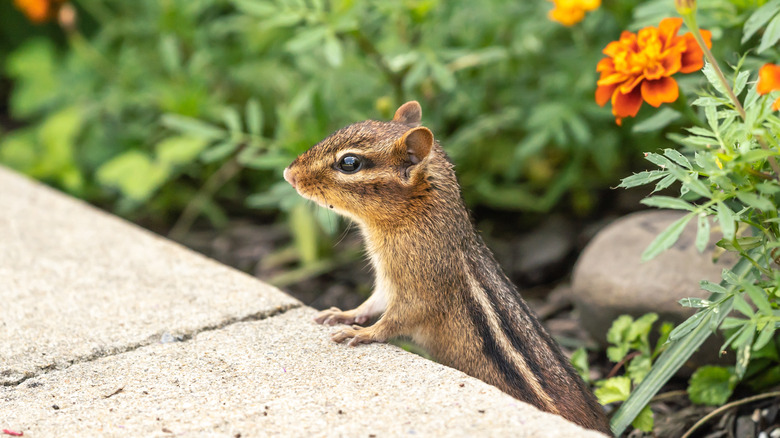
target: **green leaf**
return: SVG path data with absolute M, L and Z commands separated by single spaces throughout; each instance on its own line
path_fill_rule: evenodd
M 153 162 L 147 154 L 136 150 L 131 150 L 113 158 L 98 168 L 96 175 L 99 182 L 104 185 L 118 188 L 123 195 L 134 201 L 141 201 L 145 200 L 164 183 L 169 175 L 165 167 Z
M 58 180 L 69 190 L 76 192 L 81 189 L 83 181 L 76 163 L 76 154 L 77 146 L 76 141 L 85 121 L 83 108 L 76 106 L 70 106 L 55 112 L 46 118 L 40 127 L 38 134 L 38 142 L 43 149 L 38 152 L 44 155 L 45 159 L 38 161 L 37 165 L 31 170 L 31 175 L 41 178 L 52 178 Z
M 662 252 L 672 247 L 678 239 L 687 224 L 694 216 L 694 214 L 690 213 L 676 221 L 658 235 L 643 253 L 641 257 L 641 261 L 647 261 L 652 259 Z
M 343 61 L 343 52 L 341 43 L 335 35 L 331 33 L 325 39 L 325 43 L 323 47 L 325 57 L 329 65 L 333 67 L 337 67 L 341 65 Z
M 663 190 L 667 188 L 677 180 L 674 176 L 669 174 L 658 182 L 655 187 L 653 191 L 653 193 Z
M 700 287 L 703 289 L 714 293 L 725 294 L 729 293 L 727 289 L 720 285 L 703 279 L 700 283 Z
M 709 307 L 712 303 L 708 300 L 692 297 L 684 298 L 678 301 L 679 304 L 684 307 L 695 308 L 704 308 Z
M 665 176 L 667 172 L 659 170 L 653 170 L 651 171 L 643 171 L 632 175 L 622 179 L 620 184 L 616 187 L 623 188 L 630 188 L 642 185 L 647 184 Z
M 743 71 L 738 74 L 734 82 L 734 94 L 738 96 L 743 90 L 745 86 L 750 75 L 750 71 Z
M 239 147 L 239 143 L 230 140 L 218 143 L 208 148 L 201 153 L 200 158 L 205 163 L 211 163 L 217 161 L 223 160 L 235 151 Z
M 667 126 L 672 122 L 676 120 L 680 117 L 680 113 L 668 107 L 665 107 L 658 111 L 652 116 L 634 125 L 632 131 L 637 133 L 659 131 Z
M 10 113 L 15 119 L 22 120 L 31 117 L 42 110 L 56 98 L 60 84 L 60 74 L 57 70 L 57 64 L 55 58 L 55 48 L 51 41 L 43 38 L 32 38 L 8 56 L 4 67 L 0 61 L 0 68 L 5 67 L 6 73 L 14 80 L 14 89 L 10 97 Z
M 626 400 L 631 391 L 631 379 L 625 376 L 617 376 L 605 380 L 596 382 L 597 387 L 594 391 L 594 393 L 598 399 L 600 404 L 605 405 L 615 402 Z
M 743 29 L 743 34 L 741 42 L 743 44 L 749 39 L 761 28 L 773 18 L 780 10 L 780 0 L 773 0 L 768 2 L 758 9 L 754 11 L 745 23 Z
M 758 337 L 753 345 L 753 350 L 756 351 L 760 350 L 767 345 L 773 338 L 774 333 L 777 328 L 774 323 L 770 322 L 765 324 L 765 325 L 761 330 Z
M 242 12 L 259 17 L 264 17 L 272 15 L 280 11 L 279 10 L 278 6 L 272 2 L 253 0 L 232 0 L 236 7 Z
M 236 109 L 232 107 L 225 107 L 222 112 L 222 115 L 225 125 L 230 133 L 242 133 L 243 131 L 240 115 Z
M 639 202 L 648 206 L 660 208 L 666 208 L 682 210 L 693 211 L 695 210 L 695 206 L 684 200 L 677 198 L 666 196 L 655 196 L 643 199 Z
M 182 136 L 170 137 L 163 140 L 155 146 L 156 150 L 157 161 L 164 166 L 173 166 L 190 163 L 206 148 L 208 142 L 202 138 L 187 136 Z
M 738 311 L 743 314 L 749 318 L 753 317 L 755 313 L 751 307 L 744 299 L 741 295 L 734 295 L 734 309 Z
M 308 204 L 299 204 L 290 211 L 290 228 L 293 234 L 293 239 L 300 258 L 303 264 L 310 264 L 316 261 L 318 257 L 318 248 L 317 223 L 314 215 Z
M 586 383 L 590 383 L 590 375 L 588 359 L 587 352 L 584 347 L 579 347 L 572 355 L 570 361 L 572 365 L 581 377 Z
M 776 208 L 771 201 L 758 195 L 754 193 L 746 192 L 737 192 L 736 195 L 738 199 L 748 206 L 752 207 L 759 210 L 766 212 L 776 210 Z
M 751 283 L 745 282 L 742 285 L 753 303 L 757 307 L 759 311 L 767 315 L 772 315 L 773 311 L 772 307 L 767 297 L 767 292 L 763 289 L 758 287 Z
M 607 341 L 612 344 L 617 344 L 623 342 L 634 320 L 630 315 L 621 315 L 614 320 L 607 334 Z M 619 359 L 612 362 L 616 362 L 622 359 L 622 355 Z
M 694 372 L 689 381 L 689 385 L 687 391 L 692 402 L 697 404 L 715 406 L 725 404 L 728 399 L 731 395 L 736 384 L 733 374 L 733 370 L 729 368 L 717 366 L 702 366 Z
M 776 156 L 780 155 L 776 150 L 753 149 L 746 152 L 742 153 L 737 157 L 737 161 L 740 162 L 752 163 L 753 162 L 765 159 L 771 156 Z
M 206 140 L 214 140 L 223 138 L 225 134 L 224 130 L 206 122 L 197 119 L 176 114 L 164 114 L 161 119 L 161 123 L 166 127 L 170 129 L 189 134 L 193 136 L 200 137 Z
M 748 236 L 729 241 L 725 239 L 718 241 L 716 245 L 729 251 L 735 251 L 746 250 L 756 248 L 763 244 L 763 238 L 758 236 Z
M 160 37 L 159 45 L 160 57 L 162 62 L 168 73 L 174 74 L 181 71 L 182 62 L 177 38 L 173 35 L 169 34 Z
M 702 71 L 710 84 L 722 96 L 725 96 L 729 93 L 727 93 L 723 83 L 720 80 L 715 70 L 709 62 L 705 60 L 705 65 Z M 713 121 L 708 117 L 708 121 L 712 126 Z M 705 110 L 712 107 L 707 106 Z
M 297 33 L 295 37 L 288 41 L 285 45 L 286 49 L 292 52 L 299 53 L 305 51 L 314 49 L 323 42 L 329 31 L 326 26 L 319 26 L 315 27 L 306 27 Z
M 677 340 L 683 337 L 698 327 L 705 320 L 706 314 L 702 312 L 698 312 L 673 329 L 668 338 L 673 341 Z
M 654 322 L 658 319 L 658 315 L 655 313 L 647 313 L 636 320 L 629 328 L 627 334 L 627 340 L 632 341 L 642 338 L 646 339 L 651 329 Z
M 761 39 L 761 42 L 756 52 L 760 54 L 763 52 L 772 47 L 774 47 L 780 38 L 780 15 L 776 15 L 771 21 L 765 30 L 763 35 Z
M 262 109 L 256 99 L 249 99 L 246 104 L 245 113 L 246 125 L 250 134 L 257 136 L 261 136 L 261 132 L 263 123 L 263 118 Z
M 749 364 L 752 352 L 752 346 L 756 331 L 756 326 L 750 323 L 748 327 L 743 334 L 734 341 L 733 346 L 737 348 L 737 359 L 735 365 L 735 371 L 736 375 L 739 379 L 743 378 Z
M 704 251 L 709 243 L 710 235 L 710 224 L 709 220 L 706 215 L 703 213 L 699 214 L 697 228 L 697 232 L 695 241 L 695 245 L 697 249 L 700 253 Z
M 650 406 L 646 406 L 642 410 L 632 422 L 632 426 L 641 431 L 646 432 L 652 432 L 654 423 L 653 413 Z
M 733 211 L 725 204 L 719 201 L 716 208 L 717 212 L 717 216 L 720 224 L 721 230 L 725 240 L 731 240 L 734 238 L 735 230 L 735 220 Z
M 626 369 L 627 374 L 635 385 L 640 383 L 650 371 L 652 364 L 651 358 L 649 354 L 643 354 L 633 358 L 629 363 Z
M 745 325 L 746 321 L 745 319 L 736 318 L 732 317 L 728 317 L 723 320 L 720 326 L 720 330 L 727 330 L 731 329 Z M 725 343 L 721 350 L 727 346 Z
M 691 169 L 691 164 L 689 160 L 685 156 L 675 149 L 668 148 L 664 150 L 664 155 L 679 165 L 687 169 Z

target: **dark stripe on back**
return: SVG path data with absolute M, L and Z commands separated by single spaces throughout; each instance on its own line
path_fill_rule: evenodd
M 563 389 L 553 381 L 555 374 L 548 372 L 551 366 L 559 368 L 558 364 L 550 363 L 537 355 L 539 344 L 544 344 L 561 364 L 567 364 L 566 360 L 554 342 L 532 313 L 514 286 L 503 273 L 487 249 L 483 246 L 481 260 L 490 260 L 495 266 L 481 266 L 474 260 L 469 260 L 471 272 L 487 295 L 495 313 L 498 315 L 504 335 L 508 338 L 511 344 L 526 360 L 526 364 L 546 393 L 552 396 Z M 508 299 L 513 300 L 520 308 L 525 315 L 517 315 L 516 319 L 528 321 L 534 329 L 532 333 L 519 333 L 516 328 L 518 324 L 513 322 L 508 308 L 499 308 L 500 302 Z M 490 282 L 488 276 L 484 274 L 485 270 L 495 271 L 501 282 L 497 284 Z M 566 374 L 572 374 L 573 370 L 564 369 Z M 559 382 L 567 387 L 569 382 Z M 546 373 L 542 367 L 548 368 Z
M 466 305 L 470 318 L 477 330 L 482 342 L 483 355 L 492 361 L 509 386 L 517 390 L 512 395 L 545 410 L 545 406 L 537 396 L 515 366 L 504 354 L 501 350 L 490 328 L 487 318 L 487 314 L 481 310 L 478 302 L 471 296 L 463 297 L 468 301 Z

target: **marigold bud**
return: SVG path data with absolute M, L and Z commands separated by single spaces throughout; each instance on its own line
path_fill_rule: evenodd
M 684 16 L 689 15 L 696 11 L 696 0 L 674 0 L 675 5 L 676 9 L 679 14 Z
M 58 22 L 62 29 L 67 32 L 71 32 L 75 30 L 76 26 L 77 13 L 74 7 L 69 3 L 64 3 L 60 8 L 58 12 Z

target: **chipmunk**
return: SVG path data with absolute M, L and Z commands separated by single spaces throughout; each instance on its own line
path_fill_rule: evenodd
M 296 158 L 284 171 L 284 177 L 302 196 L 351 219 L 359 225 L 376 277 L 374 291 L 364 303 L 352 310 L 333 308 L 320 312 L 315 319 L 318 323 L 351 325 L 334 332 L 332 340 L 354 346 L 361 343 L 382 342 L 398 336 L 408 337 L 425 349 L 438 361 L 495 386 L 516 398 L 588 428 L 611 434 L 607 418 L 597 400 L 521 297 L 475 229 L 462 198 L 451 161 L 428 128 L 420 126 L 422 111 L 418 102 L 412 101 L 400 106 L 391 122 L 369 120 L 353 124 L 337 131 Z M 372 326 L 360 327 L 374 317 L 380 317 Z

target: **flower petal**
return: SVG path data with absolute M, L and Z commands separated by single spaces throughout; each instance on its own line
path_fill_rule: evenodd
M 775 112 L 776 111 L 780 110 L 780 98 L 776 99 L 772 106 L 772 108 Z
M 628 94 L 623 94 L 618 91 L 612 95 L 613 115 L 620 118 L 629 117 L 635 117 L 643 102 L 641 93 L 639 88 L 636 88 Z
M 763 95 L 775 90 L 780 89 L 780 66 L 770 63 L 766 63 L 759 71 L 759 78 L 757 86 L 757 90 L 759 94 Z
M 597 72 L 604 71 L 614 71 L 615 67 L 614 66 L 614 61 L 610 58 L 602 58 L 598 63 L 596 69 Z
M 668 45 L 676 36 L 683 22 L 682 18 L 674 17 L 676 18 L 665 18 L 660 22 L 658 27 L 658 31 L 663 40 Z
M 595 95 L 595 99 L 598 105 L 603 106 L 610 100 L 616 89 L 618 85 L 616 84 L 607 84 L 609 85 L 598 86 Z
M 645 101 L 652 106 L 658 107 L 663 103 L 670 103 L 676 101 L 679 96 L 679 90 L 676 81 L 670 77 L 664 77 L 656 80 L 647 80 L 642 83 L 641 90 L 641 94 Z
M 704 65 L 703 57 L 703 53 L 691 32 L 683 36 L 687 47 L 681 58 L 681 66 L 679 70 L 682 73 L 691 73 L 702 69 Z M 711 48 L 711 33 L 703 29 L 701 32 L 707 46 Z

